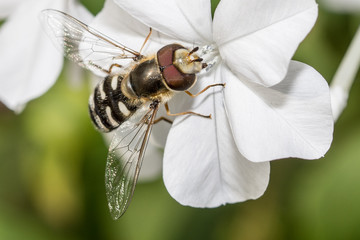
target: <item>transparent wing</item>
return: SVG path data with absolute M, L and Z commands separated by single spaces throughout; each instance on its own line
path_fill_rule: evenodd
M 138 178 L 149 137 L 150 137 L 152 126 L 159 106 L 157 105 L 149 108 L 144 114 L 140 114 L 140 120 L 133 124 L 131 123 L 132 119 L 121 125 L 115 134 L 111 143 L 106 165 L 105 179 L 106 191 L 109 209 L 112 217 L 115 220 L 122 216 L 128 207 L 134 192 L 136 183 Z
M 64 56 L 85 68 L 89 69 L 97 74 L 104 73 L 103 69 L 108 70 L 111 65 L 115 63 L 122 65 L 120 62 L 125 59 L 131 60 L 139 58 L 141 54 L 108 37 L 75 18 L 63 12 L 57 10 L 49 9 L 42 11 L 41 18 L 46 32 L 58 48 L 64 52 Z

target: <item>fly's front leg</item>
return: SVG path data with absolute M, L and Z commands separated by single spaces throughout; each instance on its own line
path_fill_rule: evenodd
M 202 90 L 196 94 L 193 94 L 188 91 L 185 91 L 185 93 L 186 93 L 190 96 L 194 98 L 195 97 L 201 94 L 207 90 L 212 87 L 219 86 L 225 87 L 226 84 L 224 83 L 217 83 L 219 84 L 215 84 L 209 85 Z
M 199 116 L 201 117 L 208 118 L 212 119 L 211 118 L 211 114 L 209 115 L 204 115 L 190 111 L 178 113 L 171 113 L 169 109 L 168 103 L 164 103 L 167 115 L 172 116 L 189 115 L 187 114 Z
M 141 54 L 142 51 L 146 43 L 149 39 L 152 33 L 152 28 L 150 28 L 149 32 L 146 38 L 143 43 L 143 44 L 139 52 Z

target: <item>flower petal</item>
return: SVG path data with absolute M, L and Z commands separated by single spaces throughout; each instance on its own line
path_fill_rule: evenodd
M 144 158 L 139 176 L 139 180 L 140 182 L 144 182 L 153 180 L 157 178 L 161 175 L 162 165 L 162 150 L 154 144 L 154 141 L 152 140 L 152 136 L 151 136 L 147 145 L 145 153 Z M 102 134 L 104 141 L 106 146 L 110 146 L 116 131 L 112 131 L 112 132 Z
M 245 159 L 239 152 L 234 141 L 224 109 L 222 89 L 216 88 L 212 88 L 194 99 L 193 110 L 202 114 L 212 114 L 213 119 L 204 118 L 196 116 L 187 116 L 177 117 L 169 133 L 165 148 L 163 174 L 165 185 L 172 197 L 182 204 L 197 207 L 215 207 L 227 203 L 233 203 L 257 198 L 262 195 L 267 186 L 269 178 L 269 163 L 253 163 Z M 206 77 L 199 78 L 201 88 L 210 84 L 214 83 L 214 75 Z
M 349 93 L 345 91 L 342 87 L 338 86 L 334 85 L 336 86 L 331 86 L 330 90 L 331 98 L 331 103 L 333 115 L 334 122 L 335 120 L 336 122 L 347 105 L 348 97 L 349 97 Z
M 20 112 L 27 102 L 41 95 L 49 89 L 55 82 L 62 68 L 63 58 L 60 52 L 55 48 L 42 29 L 39 19 L 40 11 L 47 8 L 54 8 L 64 10 L 65 4 L 63 0 L 52 1 L 44 0 L 39 0 L 35 1 L 27 1 L 20 5 L 2 27 L 0 33 L 0 65 L 2 66 L 0 72 L 0 100 L 11 109 Z M 72 8 L 79 5 L 71 3 Z
M 0 2 L 0 19 L 6 18 L 7 17 L 12 13 L 14 12 L 17 6 L 23 2 L 27 1 L 25 0 L 3 0 L 1 1 Z
M 186 111 L 191 108 L 191 106 L 193 103 L 193 99 L 183 92 L 179 92 L 174 95 L 168 103 L 170 112 L 177 113 Z M 165 121 L 161 121 L 156 124 L 153 127 L 152 135 L 154 142 L 158 147 L 165 148 L 167 137 L 170 130 L 173 125 Z M 173 122 L 174 122 L 175 118 L 174 116 L 169 116 L 166 112 L 164 107 L 160 107 L 158 111 L 157 118 L 163 117 Z M 202 84 L 195 84 L 191 91 L 192 92 L 199 92 Z
M 146 1 L 134 0 L 114 0 L 118 5 L 134 17 L 149 26 L 175 39 L 186 41 L 190 43 L 206 43 L 212 40 L 212 33 L 211 8 L 209 0 L 199 0 L 195 1 L 189 0 L 184 0 L 180 1 L 174 0 L 150 0 Z
M 42 31 L 38 17 L 41 10 L 50 6 L 49 1 L 31 1 L 21 4 L 1 28 L 0 37 L 0 64 L 2 67 L 0 73 L 0 100 L 4 102 L 10 109 L 19 111 L 28 101 L 41 95 L 54 83 L 62 67 L 62 56 L 52 45 L 48 38 Z M 53 5 L 61 4 L 57 0 Z
M 233 72 L 240 77 L 244 76 L 252 81 L 267 86 L 271 86 L 277 84 L 285 77 L 290 60 L 299 44 L 306 36 L 313 26 L 317 17 L 317 6 L 314 0 L 275 0 L 271 1 L 265 0 L 250 1 L 240 0 L 222 0 L 219 4 L 215 13 L 214 20 L 214 40 L 218 44 L 221 55 Z
M 91 21 L 95 18 L 94 17 L 80 2 L 76 0 L 65 0 L 65 4 L 63 3 L 63 11 L 80 20 L 86 23 Z M 64 0 L 62 0 L 63 1 L 64 3 Z
M 148 56 L 155 54 L 161 47 L 175 42 L 181 44 L 185 47 L 190 48 L 194 46 L 193 42 L 185 42 L 180 39 L 175 39 L 153 29 L 149 39 L 146 42 L 143 49 L 141 49 L 149 33 L 150 27 L 141 22 L 132 16 L 116 4 L 111 0 L 107 0 L 102 11 L 98 14 L 90 25 L 92 27 L 112 39 L 136 51 L 141 51 L 141 54 Z M 104 46 L 104 51 L 99 51 L 90 57 L 96 59 L 96 64 L 106 69 L 108 65 L 110 65 L 108 60 L 114 61 L 106 56 L 109 49 Z M 134 62 L 132 59 L 116 59 L 117 63 L 123 66 L 126 66 Z M 97 51 L 103 47 L 98 44 Z M 85 51 L 84 56 L 90 56 Z M 101 75 L 102 73 L 95 72 L 95 74 Z M 89 47 L 81 46 L 85 49 Z
M 292 61 L 290 65 L 288 74 L 284 80 L 279 84 L 269 88 L 249 82 L 245 80 L 241 81 L 227 69 L 223 69 L 222 78 L 227 84 L 225 91 L 225 101 L 228 115 L 237 146 L 242 154 L 248 159 L 252 161 L 257 162 L 289 157 L 297 157 L 307 159 L 314 159 L 322 157 L 326 152 L 330 146 L 332 140 L 333 122 L 330 101 L 330 97 L 328 85 L 321 75 L 312 68 L 302 63 L 298 62 Z
M 90 26 L 99 31 L 107 36 L 132 49 L 139 52 L 146 38 L 149 33 L 149 27 L 135 19 L 125 11 L 115 4 L 113 0 L 107 0 L 102 10 L 99 12 L 91 23 Z M 163 44 L 158 32 L 153 31 L 142 52 L 144 54 L 155 53 Z M 127 62 L 132 62 L 132 59 Z
M 145 154 L 140 173 L 139 177 L 139 181 L 142 182 L 151 181 L 156 179 L 160 177 L 161 176 L 162 166 L 162 159 L 163 155 L 162 153 L 162 149 L 153 144 L 153 140 L 150 138 Z
M 166 140 L 171 127 L 171 124 L 167 122 L 163 121 L 160 121 L 153 126 L 152 134 L 153 140 L 155 145 L 162 148 L 165 148 Z M 172 121 L 173 121 L 174 117 L 168 117 L 165 111 L 161 106 L 158 112 L 157 117 L 157 118 L 162 117 L 164 117 Z

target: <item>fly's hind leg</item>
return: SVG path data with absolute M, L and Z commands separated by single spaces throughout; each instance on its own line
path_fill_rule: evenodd
M 226 84 L 224 83 L 219 83 L 215 84 L 209 85 L 202 90 L 196 94 L 193 94 L 188 91 L 185 91 L 185 93 L 186 93 L 190 96 L 194 98 L 195 97 L 196 97 L 201 94 L 207 90 L 212 87 L 219 86 L 225 87 Z
M 164 104 L 166 112 L 168 116 L 173 116 L 190 115 L 195 115 L 197 116 L 212 119 L 211 114 L 207 115 L 200 114 L 195 112 L 189 111 L 177 113 L 171 113 L 169 109 L 168 103 L 166 103 Z M 209 88 L 215 86 L 220 86 L 218 85 L 225 86 L 225 84 L 213 84 L 215 85 L 210 85 L 208 86 L 200 92 L 195 95 L 187 93 L 191 96 L 194 97 L 195 97 L 207 90 Z M 160 117 L 154 121 L 154 124 L 162 120 L 163 120 L 171 124 L 173 123 L 172 121 L 164 117 Z
M 185 115 L 189 114 L 211 119 L 211 114 L 207 115 L 204 115 L 197 113 L 189 111 L 185 112 L 177 113 L 170 113 L 169 107 L 167 103 L 165 103 L 165 107 L 166 111 L 169 116 L 174 116 Z M 219 84 L 215 84 L 209 85 L 202 90 L 196 94 L 193 94 L 188 91 L 185 91 L 188 95 L 194 98 L 201 94 L 207 90 L 212 87 L 219 86 L 225 87 L 226 84 L 224 83 L 217 83 Z M 192 50 L 195 51 L 197 50 Z
M 211 114 L 209 115 L 204 115 L 190 111 L 183 112 L 179 113 L 171 113 L 169 109 L 168 103 L 164 103 L 167 115 L 172 116 L 189 115 L 187 114 L 199 116 L 201 117 L 208 118 L 212 119 L 211 118 Z

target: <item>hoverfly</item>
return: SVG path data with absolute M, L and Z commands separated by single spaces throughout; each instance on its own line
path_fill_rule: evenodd
M 208 66 L 202 59 L 195 54 L 199 47 L 189 50 L 176 43 L 162 47 L 154 56 L 144 56 L 139 52 L 135 51 L 108 37 L 75 18 L 60 11 L 48 9 L 42 12 L 42 19 L 46 31 L 55 44 L 60 47 L 66 57 L 81 66 L 90 70 L 95 73 L 100 72 L 106 75 L 105 79 L 98 83 L 93 93 L 89 99 L 89 110 L 92 121 L 97 129 L 102 132 L 110 132 L 116 130 L 115 134 L 110 145 L 106 165 L 105 179 L 107 200 L 111 215 L 115 219 L 121 217 L 129 206 L 139 174 L 147 145 L 153 125 L 160 120 L 172 121 L 163 118 L 155 119 L 160 104 L 164 104 L 167 114 L 173 116 L 191 114 L 211 119 L 211 115 L 202 115 L 194 112 L 170 113 L 168 102 L 176 91 L 184 91 L 191 96 L 194 97 L 214 86 L 224 86 L 224 84 L 214 84 L 194 95 L 187 91 L 196 83 L 196 74 Z M 152 29 L 145 40 L 141 50 L 149 39 Z M 123 71 L 120 73 L 113 73 L 115 68 Z M 122 60 L 126 65 L 120 64 L 114 60 Z

